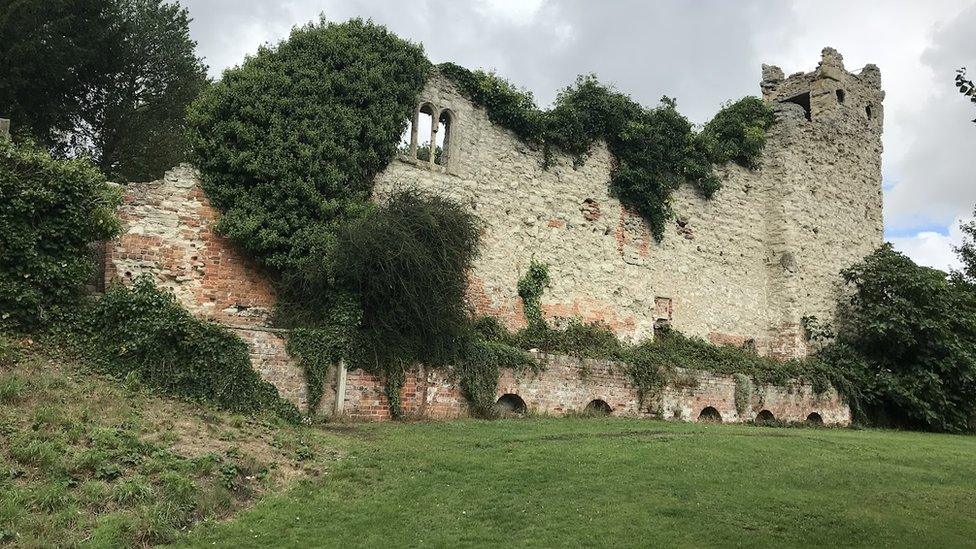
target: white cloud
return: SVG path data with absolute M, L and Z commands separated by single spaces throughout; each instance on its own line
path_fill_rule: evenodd
M 963 234 L 959 227 L 961 223 L 971 221 L 973 218 L 957 218 L 952 222 L 948 235 L 930 231 L 924 231 L 909 237 L 898 237 L 889 239 L 895 249 L 904 253 L 920 265 L 932 267 L 947 271 L 961 269 L 961 264 L 953 248 L 963 243 Z

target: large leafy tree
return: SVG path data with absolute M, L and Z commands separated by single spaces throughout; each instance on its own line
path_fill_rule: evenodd
M 942 271 L 918 265 L 886 244 L 861 262 L 841 273 L 852 289 L 850 300 L 842 304 L 836 342 L 821 353 L 821 357 L 831 363 L 852 382 L 848 396 L 853 406 L 869 419 L 900 425 L 947 431 L 967 430 L 976 408 L 976 288 L 958 274 L 948 276 Z
M 182 160 L 185 152 L 184 125 L 186 107 L 207 84 L 206 67 L 195 53 L 195 43 L 189 38 L 189 17 L 184 7 L 161 0 L 0 0 L 0 75 L 0 101 L 22 134 L 27 134 L 59 155 L 89 155 L 102 171 L 113 178 L 140 179 L 152 177 Z

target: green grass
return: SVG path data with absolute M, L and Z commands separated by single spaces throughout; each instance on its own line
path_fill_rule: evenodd
M 976 437 L 872 430 L 798 429 L 688 424 L 639 420 L 565 418 L 437 423 L 367 425 L 351 428 L 351 452 L 323 478 L 309 481 L 281 495 L 269 497 L 232 521 L 196 530 L 185 542 L 189 545 L 214 547 L 401 546 L 742 546 L 859 546 L 894 545 L 957 546 L 974 544 L 976 532 Z
M 198 521 L 223 519 L 252 504 L 264 494 L 281 489 L 290 479 L 318 475 L 333 463 L 335 450 L 344 442 L 328 432 L 289 424 L 275 417 L 240 416 L 173 399 L 158 398 L 132 378 L 123 383 L 93 374 L 48 346 L 25 340 L 22 345 L 0 335 L 0 352 L 0 364 L 0 546 L 33 547 L 136 547 L 176 541 Z

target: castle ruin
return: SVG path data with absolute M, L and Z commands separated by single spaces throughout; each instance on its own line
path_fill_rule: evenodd
M 839 271 L 865 257 L 882 243 L 881 144 L 884 96 L 877 67 L 870 64 L 855 74 L 847 71 L 838 52 L 826 47 L 817 70 L 787 76 L 777 67 L 763 65 L 762 94 L 777 116 L 756 170 L 729 164 L 716 168 L 724 186 L 709 200 L 686 184 L 673 195 L 674 216 L 661 243 L 655 242 L 644 220 L 609 194 L 614 159 L 604 144 L 596 145 L 581 166 L 559 152 L 546 169 L 541 154 L 507 130 L 490 122 L 485 110 L 464 97 L 450 80 L 434 71 L 427 82 L 414 115 L 409 147 L 376 178 L 375 191 L 379 198 L 398 187 L 415 187 L 445 195 L 471 208 L 484 224 L 481 253 L 470 276 L 468 301 L 473 311 L 499 318 L 514 329 L 525 323 L 516 283 L 532 259 L 548 264 L 553 281 L 542 298 L 543 313 L 552 320 L 571 317 L 603 322 L 623 338 L 646 338 L 663 323 L 716 344 L 751 345 L 761 353 L 785 359 L 808 354 L 800 319 L 807 315 L 830 321 L 842 289 Z M 290 400 L 304 402 L 304 379 L 285 351 L 283 335 L 267 324 L 275 299 L 273 289 L 258 269 L 211 229 L 215 216 L 191 167 L 182 165 L 157 182 L 130 185 L 120 213 L 126 228 L 120 239 L 107 247 L 105 279 L 129 279 L 148 271 L 195 314 L 232 327 L 251 345 L 254 366 Z M 818 396 L 808 387 L 756 387 L 746 413 L 736 410 L 732 377 L 693 372 L 699 383 L 683 388 L 668 387 L 650 406 L 638 407 L 636 393 L 618 364 L 539 355 L 548 368 L 538 375 L 503 373 L 498 396 L 518 396 L 529 408 L 556 413 L 577 410 L 599 400 L 615 413 L 695 419 L 708 407 L 728 422 L 753 419 L 765 411 L 779 419 L 803 419 L 812 413 L 829 423 L 847 423 L 851 414 L 834 390 Z M 322 407 L 356 417 L 380 418 L 387 414 L 381 380 L 363 372 L 337 368 Z M 440 417 L 464 415 L 467 407 L 451 379 L 419 367 L 404 384 L 403 406 L 410 413 Z M 442 144 L 441 154 L 417 155 L 421 143 Z M 419 136 L 420 116 L 430 116 L 431 136 Z M 578 374 L 583 366 L 596 373 L 583 381 Z

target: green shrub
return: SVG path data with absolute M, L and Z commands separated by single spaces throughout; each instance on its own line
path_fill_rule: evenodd
M 238 67 L 230 69 L 190 107 L 188 119 L 195 163 L 202 173 L 205 191 L 222 213 L 218 228 L 256 259 L 279 271 L 296 269 L 317 272 L 328 265 L 328 255 L 335 243 L 335 233 L 343 219 L 358 217 L 369 200 L 373 176 L 388 165 L 423 86 L 430 66 L 420 47 L 400 39 L 382 27 L 357 19 L 342 24 L 324 23 L 294 28 L 289 38 L 274 47 L 263 47 Z
M 179 305 L 171 293 L 158 289 L 148 275 L 137 279 L 131 288 L 116 284 L 93 306 L 87 319 L 88 327 L 86 345 L 91 362 L 101 371 L 123 378 L 135 371 L 148 386 L 170 394 L 210 403 L 229 410 L 252 413 L 262 410 L 274 410 L 292 419 L 297 419 L 297 410 L 279 397 L 275 388 L 269 383 L 262 381 L 251 365 L 246 344 L 227 330 L 215 324 L 197 319 Z
M 30 143 L 16 144 L 0 136 L 0 266 L 0 326 L 31 327 L 47 319 L 49 310 L 76 302 L 85 284 L 90 281 L 96 267 L 88 244 L 113 237 L 121 227 L 113 209 L 118 201 L 118 193 L 111 190 L 98 170 L 86 160 L 56 160 Z
M 702 130 L 702 136 L 709 145 L 711 160 L 716 163 L 732 161 L 746 167 L 755 167 L 756 162 L 765 144 L 765 131 L 775 122 L 775 117 L 771 110 L 761 99 L 749 96 L 724 106 Z
M 976 287 L 958 275 L 948 276 L 942 271 L 916 265 L 912 260 L 886 244 L 860 262 L 841 273 L 852 290 L 851 298 L 842 304 L 838 319 L 836 340 L 821 351 L 820 359 L 834 370 L 845 372 L 851 406 L 861 417 L 879 423 L 947 431 L 967 431 L 976 412 Z
M 417 361 L 432 364 L 447 364 L 457 355 L 458 340 L 464 336 L 469 322 L 464 300 L 468 272 L 476 255 L 479 236 L 476 218 L 459 204 L 437 196 L 427 196 L 414 191 L 401 191 L 391 195 L 383 205 L 345 228 L 341 233 L 337 256 L 344 270 L 338 275 L 340 283 L 361 296 L 363 315 L 359 335 L 363 340 L 359 346 L 367 353 L 364 362 Z

